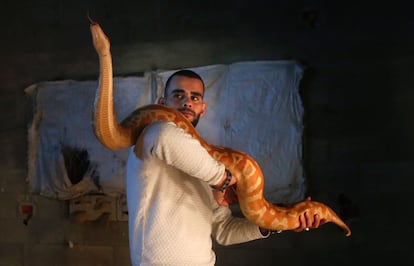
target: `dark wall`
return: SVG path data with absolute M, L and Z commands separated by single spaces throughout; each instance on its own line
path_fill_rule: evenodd
M 378 265 L 407 265 L 411 254 L 407 243 L 413 234 L 412 223 L 414 218 L 409 218 L 413 170 L 414 127 L 411 116 L 414 112 L 413 37 L 414 18 L 407 1 L 394 1 L 386 3 L 371 1 L 266 1 L 262 0 L 222 1 L 91 1 L 26 1 L 2 2 L 0 36 L 0 104 L 1 116 L 0 144 L 2 148 L 0 163 L 0 234 L 6 236 L 0 242 L 0 259 L 15 265 L 42 265 L 51 261 L 58 265 L 70 265 L 67 251 L 61 247 L 66 238 L 49 236 L 46 240 L 41 236 L 43 222 L 65 223 L 64 229 L 51 229 L 47 234 L 66 234 L 74 228 L 65 221 L 65 207 L 58 203 L 34 196 L 36 201 L 46 209 L 48 205 L 57 206 L 41 216 L 30 230 L 21 225 L 15 210 L 16 202 L 27 193 L 25 179 L 26 173 L 27 127 L 31 117 L 31 103 L 22 90 L 30 85 L 42 81 L 66 79 L 86 80 L 98 78 L 98 58 L 92 46 L 87 15 L 99 22 L 111 40 L 115 76 L 137 75 L 149 69 L 167 69 L 254 60 L 297 59 L 307 68 L 300 87 L 305 108 L 304 163 L 308 184 L 308 194 L 315 199 L 329 203 L 338 210 L 344 211 L 353 230 L 353 238 L 345 240 L 329 225 L 307 235 L 291 233 L 255 244 L 249 244 L 228 248 L 218 248 L 220 265 L 248 265 L 256 261 L 255 254 L 261 257 L 260 265 L 275 265 L 277 260 L 296 265 L 311 265 L 310 258 L 318 265 L 337 265 L 340 260 L 345 266 L 357 261 L 358 256 L 365 256 Z M 117 265 L 116 261 L 127 261 L 127 239 L 111 242 L 120 231 L 125 234 L 125 225 L 117 224 L 105 233 L 110 236 L 95 241 L 82 239 L 84 247 L 77 256 L 76 263 L 88 262 L 86 249 L 91 248 L 98 254 L 113 253 L 102 265 Z M 64 255 L 51 258 L 41 251 L 47 248 Z M 79 234 L 87 230 L 77 227 Z M 32 264 L 29 255 L 36 258 Z M 17 237 L 10 232 L 18 232 Z

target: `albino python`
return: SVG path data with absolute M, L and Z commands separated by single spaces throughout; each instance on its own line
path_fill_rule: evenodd
M 146 126 L 154 121 L 163 120 L 171 121 L 199 140 L 201 144 L 213 158 L 223 163 L 237 179 L 237 194 L 241 211 L 246 218 L 260 227 L 272 230 L 292 230 L 300 227 L 299 216 L 307 211 L 311 218 L 316 214 L 327 222 L 333 222 L 345 231 L 346 236 L 351 236 L 351 230 L 331 208 L 320 202 L 305 200 L 288 207 L 277 206 L 268 202 L 263 195 L 264 179 L 261 169 L 255 160 L 245 153 L 227 148 L 211 145 L 202 139 L 190 122 L 179 112 L 164 105 L 152 104 L 137 109 L 120 123 L 117 122 L 113 100 L 113 81 L 112 58 L 110 50 L 110 41 L 97 22 L 90 20 L 90 29 L 94 46 L 99 58 L 100 65 L 99 84 L 94 105 L 94 133 L 102 144 L 113 151 L 133 146 L 139 135 Z

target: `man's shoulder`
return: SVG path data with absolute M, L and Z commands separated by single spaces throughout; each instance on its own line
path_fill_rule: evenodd
M 166 143 L 170 144 L 187 135 L 182 128 L 178 127 L 175 123 L 168 121 L 157 121 L 148 125 L 144 130 L 141 135 L 146 141 L 162 143 Z
M 162 133 L 172 131 L 180 130 L 176 124 L 172 122 L 168 121 L 155 121 L 147 126 L 145 129 L 145 131 L 153 133 L 157 133 L 155 132 Z

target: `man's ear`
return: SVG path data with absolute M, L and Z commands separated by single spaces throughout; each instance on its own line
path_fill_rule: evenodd
M 160 97 L 158 100 L 158 104 L 165 105 L 166 101 L 167 100 L 163 97 Z
M 203 117 L 205 115 L 207 107 L 207 104 L 205 103 L 203 103 L 202 108 L 202 112 L 201 110 L 200 116 Z

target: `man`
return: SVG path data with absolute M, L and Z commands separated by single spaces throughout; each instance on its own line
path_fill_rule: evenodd
M 245 219 L 232 216 L 225 196 L 225 189 L 235 184 L 236 180 L 225 168 L 223 164 L 213 159 L 197 140 L 172 123 L 163 121 L 151 124 L 143 132 L 136 143 L 135 154 L 132 147 L 127 167 L 127 196 L 129 216 L 129 236 L 132 265 L 215 265 L 215 256 L 212 246 L 213 237 L 219 244 L 226 245 L 235 244 L 268 237 L 270 233 Z M 189 70 L 181 70 L 174 73 L 166 82 L 164 95 L 158 102 L 178 110 L 195 126 L 206 111 L 207 106 L 203 99 L 205 87 L 199 75 Z M 301 226 L 295 230 L 299 232 L 307 228 L 317 228 L 321 223 L 319 217 L 310 217 L 306 216 L 299 217 Z

